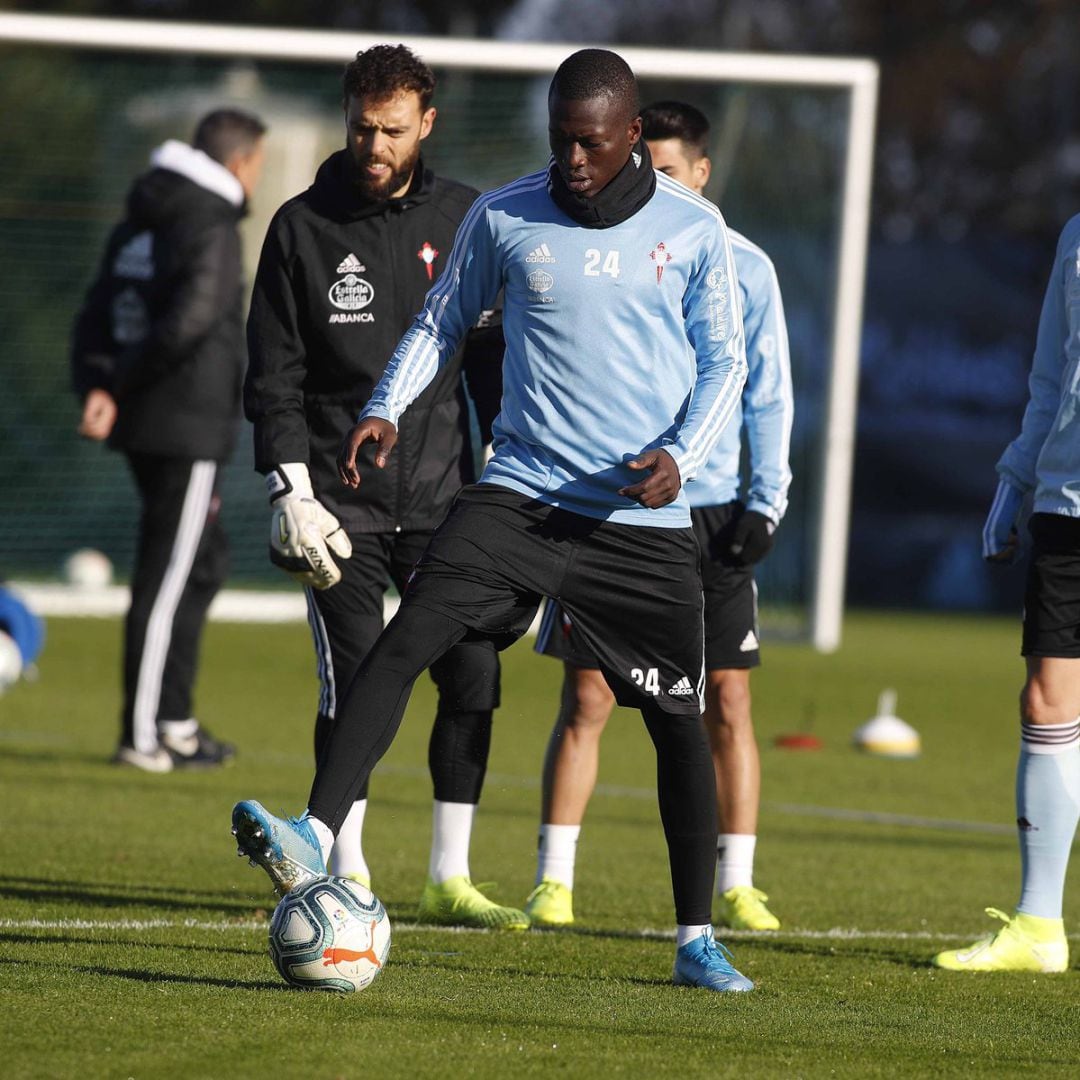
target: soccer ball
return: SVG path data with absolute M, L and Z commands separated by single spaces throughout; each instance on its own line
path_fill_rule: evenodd
M 276 968 L 285 981 L 298 988 L 347 993 L 364 989 L 380 974 L 386 962 L 391 942 L 390 921 L 381 901 L 367 888 L 351 880 L 338 877 L 320 877 L 291 891 L 279 902 L 272 917 L 269 932 L 269 952 Z
M 75 587 L 89 589 L 104 588 L 111 583 L 113 575 L 113 566 L 108 557 L 100 551 L 89 548 L 81 548 L 70 554 L 63 563 L 63 577 L 66 582 Z

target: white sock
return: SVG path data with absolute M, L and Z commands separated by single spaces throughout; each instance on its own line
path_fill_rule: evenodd
M 691 925 L 677 924 L 677 948 L 681 948 L 684 945 L 699 938 L 704 934 L 712 937 L 712 928 L 710 924 L 698 925 Z
M 458 876 L 470 877 L 469 852 L 472 826 L 476 809 L 476 804 L 443 802 L 436 800 L 433 805 L 433 819 L 432 842 L 429 864 L 429 876 L 434 883 L 439 884 Z
M 164 720 L 159 722 L 158 726 L 160 734 L 175 739 L 187 739 L 197 734 L 199 726 L 197 718 L 189 718 L 181 720 Z
M 753 867 L 756 842 L 756 836 L 751 834 L 719 834 L 717 841 L 718 870 L 717 875 L 717 893 L 721 894 L 737 886 L 753 886 Z
M 362 834 L 367 805 L 367 799 L 355 801 L 340 830 L 333 847 L 329 865 L 330 873 L 337 876 L 360 875 L 370 880 L 370 871 L 362 852 Z
M 311 815 L 309 811 L 305 811 L 303 817 L 313 829 L 319 844 L 324 864 L 328 864 L 334 844 L 334 835 L 329 826 L 319 819 Z
M 537 873 L 535 884 L 539 885 L 544 878 L 560 882 L 568 888 L 573 890 L 576 851 L 581 825 L 565 825 L 541 824 L 539 836 Z

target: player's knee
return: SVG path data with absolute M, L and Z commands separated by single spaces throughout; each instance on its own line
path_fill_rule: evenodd
M 751 695 L 748 672 L 739 670 L 710 673 L 709 688 L 710 702 L 714 707 L 707 709 L 707 721 L 725 734 L 737 734 L 752 730 L 751 709 Z
M 603 728 L 615 704 L 614 695 L 599 671 L 568 668 L 563 687 L 562 720 L 566 727 L 578 730 L 599 730 Z
M 1077 712 L 1075 702 L 1062 700 L 1061 696 L 1053 693 L 1036 674 L 1029 678 L 1020 694 L 1020 718 L 1023 723 L 1037 725 L 1068 723 L 1076 718 Z
M 439 712 L 492 710 L 498 706 L 500 690 L 500 665 L 497 652 L 492 648 L 478 642 L 455 646 L 431 667 L 431 675 L 439 690 Z

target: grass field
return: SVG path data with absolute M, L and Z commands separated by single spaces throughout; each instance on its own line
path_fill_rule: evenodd
M 371 990 L 347 997 L 299 993 L 282 985 L 266 956 L 266 920 L 274 902 L 263 875 L 235 857 L 228 811 L 243 796 L 296 813 L 307 798 L 315 673 L 306 627 L 210 625 L 198 698 L 206 725 L 241 748 L 236 765 L 218 773 L 151 776 L 110 766 L 118 701 L 120 625 L 114 621 L 52 620 L 38 683 L 21 684 L 0 700 L 0 1071 L 3 1077 L 468 1077 L 642 1075 L 740 1077 L 1080 1076 L 1080 970 L 1057 976 L 968 976 L 937 972 L 926 962 L 935 951 L 990 930 L 983 906 L 1012 907 L 1019 882 L 1011 800 L 1016 749 L 1015 699 L 1021 675 L 1016 624 L 1004 621 L 877 615 L 850 617 L 842 652 L 822 658 L 805 646 L 773 645 L 755 682 L 755 716 L 763 754 L 764 792 L 756 877 L 785 926 L 773 935 L 728 935 L 739 967 L 759 983 L 753 995 L 726 996 L 671 987 L 671 897 L 654 793 L 652 750 L 638 718 L 621 712 L 605 737 L 600 784 L 581 838 L 575 901 L 579 924 L 571 931 L 506 935 L 416 927 L 414 913 L 426 870 L 430 822 L 426 745 L 434 695 L 424 679 L 400 735 L 373 780 L 365 849 L 395 928 L 391 963 Z M 541 755 L 555 706 L 558 669 L 521 644 L 504 655 L 504 692 L 473 849 L 472 874 L 506 902 L 521 903 L 532 885 Z M 898 712 L 923 734 L 923 756 L 912 762 L 859 756 L 848 743 L 886 685 L 899 690 Z M 817 754 L 776 750 L 771 741 L 811 720 L 826 746 Z M 1080 898 L 1075 862 L 1065 916 L 1076 953 Z

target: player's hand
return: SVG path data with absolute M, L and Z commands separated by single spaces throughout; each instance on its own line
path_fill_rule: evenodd
M 635 500 L 646 508 L 655 509 L 669 504 L 676 499 L 682 485 L 680 472 L 675 461 L 667 451 L 662 449 L 653 449 L 642 454 L 627 463 L 630 468 L 636 471 L 643 471 L 649 474 L 641 483 L 619 489 L 618 494 Z
M 771 550 L 776 526 L 767 516 L 756 511 L 746 510 L 734 521 L 728 551 L 738 565 L 749 566 L 756 564 Z
M 992 564 L 1011 565 L 1018 561 L 1021 551 L 1018 521 L 1023 501 L 1023 493 L 1006 480 L 1001 478 L 982 533 L 982 549 L 984 559 Z
M 337 461 L 338 472 L 342 482 L 351 488 L 358 488 L 361 480 L 356 464 L 356 456 L 359 449 L 366 442 L 373 441 L 377 443 L 375 463 L 378 468 L 384 468 L 397 441 L 397 429 L 390 421 L 376 417 L 368 417 L 358 422 L 345 437 L 338 454 Z
M 96 388 L 89 391 L 84 402 L 83 410 L 77 432 L 80 436 L 97 441 L 104 441 L 112 431 L 117 415 L 117 405 L 112 395 L 103 389 Z
M 314 497 L 307 468 L 304 464 L 293 463 L 277 467 L 267 478 L 271 496 L 272 517 L 270 539 L 270 558 L 272 563 L 281 568 L 302 584 L 322 590 L 331 587 L 341 581 L 341 572 L 330 553 L 344 560 L 352 556 L 352 544 L 336 518 Z

